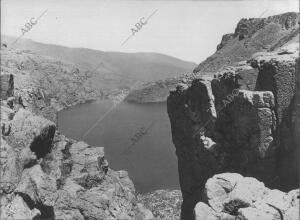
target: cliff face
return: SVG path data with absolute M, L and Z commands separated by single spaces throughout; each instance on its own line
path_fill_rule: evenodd
M 254 177 L 263 182 L 269 187 L 287 190 L 297 187 L 298 172 L 297 165 L 299 151 L 295 141 L 299 135 L 299 121 L 293 121 L 293 116 L 298 114 L 296 83 L 299 65 L 297 58 L 299 50 L 298 44 L 294 44 L 271 53 L 263 53 L 255 55 L 248 63 L 259 71 L 256 83 L 255 91 L 239 89 L 241 77 L 234 71 L 227 71 L 212 80 L 198 79 L 194 80 L 191 86 L 181 83 L 175 90 L 170 92 L 168 99 L 168 112 L 171 123 L 173 142 L 176 148 L 181 189 L 183 194 L 182 217 L 188 219 L 192 217 L 193 209 L 197 202 L 204 199 L 202 193 L 207 179 L 216 173 L 227 172 L 236 172 L 248 176 Z

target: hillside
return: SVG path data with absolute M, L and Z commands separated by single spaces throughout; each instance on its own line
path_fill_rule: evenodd
M 131 86 L 133 82 L 137 81 L 142 82 L 148 82 L 163 79 L 177 75 L 183 72 L 190 72 L 197 65 L 194 63 L 185 61 L 169 56 L 157 53 L 133 53 L 107 52 L 83 48 L 71 48 L 57 45 L 45 44 L 22 38 L 12 47 L 19 50 L 29 50 L 36 54 L 53 57 L 68 62 L 75 63 L 83 68 L 95 71 L 101 78 L 102 86 L 113 89 Z M 7 44 L 7 45 L 15 39 L 14 37 L 6 36 L 2 36 L 2 42 Z
M 56 112 L 62 109 L 91 100 L 99 99 L 105 96 L 104 89 L 98 87 L 97 80 L 97 75 L 80 68 L 76 64 L 61 61 L 61 60 L 45 56 L 33 54 L 27 51 L 23 51 L 8 49 L 2 46 L 1 51 L 1 75 L 12 75 L 14 79 L 14 95 L 21 104 L 35 113 L 41 115 L 55 122 Z
M 193 73 L 187 74 L 156 82 L 147 83 L 141 89 L 133 91 L 128 97 L 128 101 L 141 103 L 152 102 L 165 102 L 168 94 L 168 91 L 174 89 L 178 83 L 194 78 L 206 76 L 211 79 L 215 75 L 221 74 L 228 69 L 228 66 L 238 71 L 243 79 L 243 86 L 253 88 L 257 75 L 257 71 L 250 68 L 250 66 L 245 64 L 246 62 L 254 53 L 261 52 L 273 51 L 281 47 L 294 42 L 299 42 L 299 14 L 294 12 L 284 13 L 285 14 L 276 15 L 265 18 L 257 18 L 241 19 L 236 26 L 234 33 L 225 34 L 217 48 L 216 52 L 198 65 L 193 71 Z

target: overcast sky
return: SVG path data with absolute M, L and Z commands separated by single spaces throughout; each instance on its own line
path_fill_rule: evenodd
M 48 9 L 35 26 L 23 36 L 40 42 L 63 45 L 71 47 L 80 47 L 91 48 L 106 51 L 137 52 L 155 52 L 162 53 L 198 63 L 214 52 L 223 34 L 233 32 L 237 23 L 241 18 L 258 17 L 263 13 L 263 17 L 291 11 L 299 11 L 298 0 L 251 0 L 231 1 L 227 0 L 219 1 L 176 1 L 168 0 L 164 1 L 154 0 L 132 1 L 100 0 L 1 0 L 1 30 L 3 34 L 21 36 L 21 29 L 32 17 L 36 18 Z M 122 46 L 122 42 L 132 34 L 131 28 L 143 17 L 149 17 L 156 9 L 157 11 L 141 29 Z

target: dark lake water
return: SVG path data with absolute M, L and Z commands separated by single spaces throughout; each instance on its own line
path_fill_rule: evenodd
M 59 112 L 58 121 L 58 129 L 65 135 L 77 140 L 84 140 L 89 144 L 95 146 L 103 146 L 105 150 L 105 154 L 112 169 L 117 170 L 126 170 L 133 181 L 138 192 L 147 192 L 159 189 L 179 189 L 177 165 L 177 159 L 175 153 L 175 149 L 171 139 L 171 131 L 169 119 L 167 113 L 166 103 L 154 104 L 134 104 L 123 102 L 114 109 L 111 101 L 106 100 L 78 105 L 70 109 Z

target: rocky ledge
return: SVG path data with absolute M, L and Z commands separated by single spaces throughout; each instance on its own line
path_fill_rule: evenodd
M 193 210 L 197 202 L 204 200 L 202 192 L 205 188 L 206 181 L 216 173 L 235 172 L 247 176 L 254 177 L 263 182 L 268 187 L 287 191 L 298 187 L 299 138 L 299 86 L 299 61 L 298 57 L 299 47 L 297 42 L 274 52 L 256 54 L 247 63 L 258 70 L 257 80 L 253 91 L 241 89 L 240 75 L 233 70 L 226 71 L 213 79 L 200 78 L 193 80 L 191 85 L 184 83 L 179 84 L 175 90 L 171 91 L 168 100 L 168 112 L 171 124 L 173 142 L 175 146 L 178 159 L 178 164 L 180 184 L 183 197 L 182 212 L 182 219 L 191 219 L 193 215 Z

